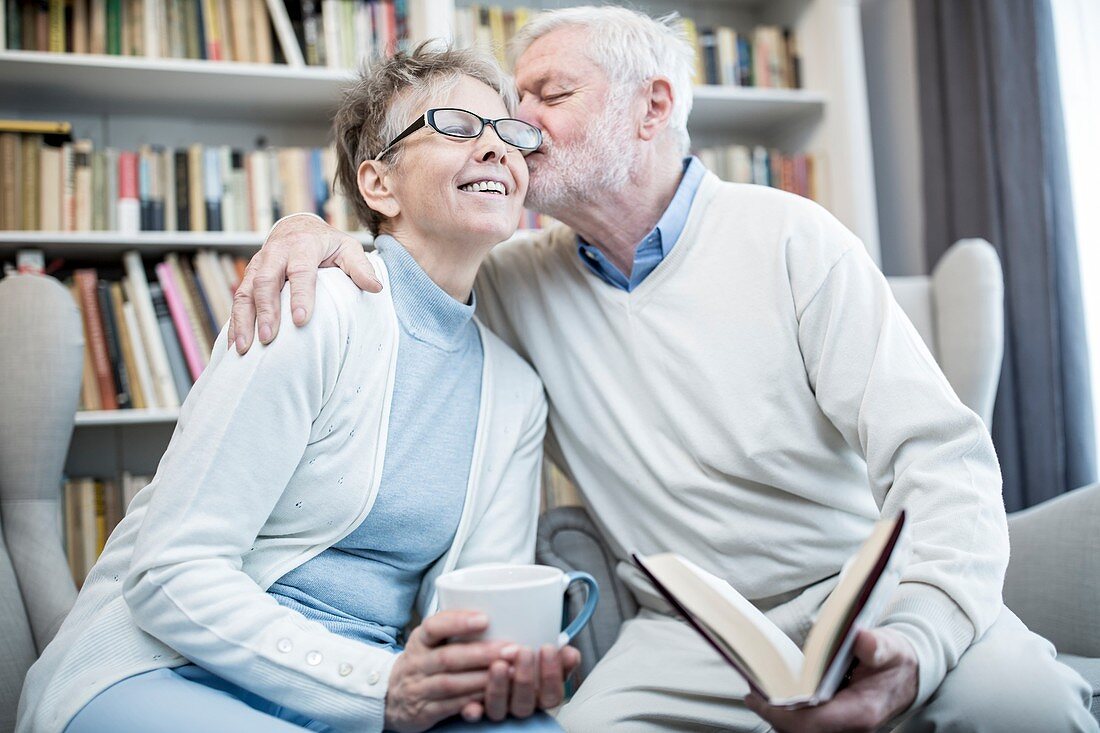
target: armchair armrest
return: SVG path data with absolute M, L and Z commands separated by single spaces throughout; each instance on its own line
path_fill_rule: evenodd
M 581 681 L 616 641 L 622 622 L 634 616 L 637 611 L 637 605 L 632 595 L 614 571 L 617 563 L 585 509 L 578 506 L 564 506 L 549 510 L 540 518 L 536 548 L 536 559 L 540 563 L 556 567 L 564 571 L 582 570 L 591 574 L 600 586 L 600 601 L 589 623 L 572 642 L 582 653 L 582 663 L 578 673 Z M 585 599 L 582 592 L 568 598 L 567 613 L 572 617 L 578 613 Z
M 1060 652 L 1088 657 L 1100 657 L 1100 624 L 1096 618 L 1100 604 L 1100 483 L 1071 492 L 1009 516 L 1011 556 L 1004 585 L 1004 602 L 1035 632 L 1051 640 Z

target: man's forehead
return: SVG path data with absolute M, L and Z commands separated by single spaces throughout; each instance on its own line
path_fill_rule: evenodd
M 516 81 L 520 91 L 529 90 L 535 90 L 551 84 L 562 84 L 569 85 L 577 83 L 580 77 L 571 71 L 551 65 L 539 64 L 540 68 L 527 70 L 517 65 L 516 70 Z
M 594 76 L 603 76 L 602 70 L 578 48 L 550 54 L 536 54 L 526 53 L 518 59 L 514 67 L 515 79 L 520 90 L 534 90 L 551 83 L 574 85 L 592 81 Z

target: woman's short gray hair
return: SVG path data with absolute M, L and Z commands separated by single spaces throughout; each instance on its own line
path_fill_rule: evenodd
M 499 93 L 509 113 L 513 114 L 517 104 L 514 82 L 489 55 L 477 51 L 435 46 L 431 40 L 417 46 L 411 53 L 400 53 L 363 67 L 353 85 L 344 90 L 341 104 L 334 118 L 333 129 L 336 147 L 336 187 L 351 199 L 356 216 L 376 236 L 386 217 L 369 207 L 359 193 L 357 175 L 361 163 L 376 156 L 384 146 L 423 113 L 431 102 L 449 93 L 464 75 L 484 83 Z M 397 164 L 401 156 L 401 146 L 386 155 L 391 164 Z
M 692 105 L 692 88 L 694 68 L 694 53 L 675 12 L 657 19 L 637 11 L 617 6 L 582 6 L 542 12 L 521 28 L 513 39 L 511 51 L 513 59 L 517 59 L 537 39 L 559 28 L 576 27 L 585 29 L 593 42 L 586 44 L 585 51 L 589 58 L 605 72 L 612 84 L 612 101 L 624 101 L 639 90 L 644 83 L 658 75 L 670 78 L 674 96 L 674 102 L 668 129 L 679 142 L 682 154 L 686 154 L 690 146 L 687 121 Z

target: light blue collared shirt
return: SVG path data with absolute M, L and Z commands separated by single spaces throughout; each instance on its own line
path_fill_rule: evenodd
M 694 197 L 707 170 L 697 157 L 684 158 L 684 172 L 674 197 L 656 225 L 636 247 L 631 274 L 629 278 L 607 259 L 601 251 L 577 236 L 578 254 L 587 267 L 600 278 L 612 286 L 628 292 L 635 288 L 667 257 L 683 231 Z

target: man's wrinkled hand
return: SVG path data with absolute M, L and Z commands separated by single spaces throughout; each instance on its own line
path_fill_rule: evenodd
M 887 628 L 860 631 L 854 644 L 854 653 L 858 663 L 853 670 L 850 683 L 826 703 L 815 707 L 792 710 L 781 709 L 769 705 L 754 692 L 744 701 L 750 709 L 773 726 L 778 733 L 859 733 L 876 731 L 883 725 L 912 705 L 918 690 L 918 663 L 912 644 L 898 632 Z
M 270 232 L 261 250 L 253 256 L 234 295 L 227 347 L 235 345 L 239 353 L 244 354 L 250 347 L 257 330 L 262 343 L 268 343 L 277 336 L 280 320 L 280 296 L 284 283 L 290 281 L 292 321 L 298 326 L 305 325 L 310 319 L 314 305 L 317 269 L 323 267 L 340 267 L 362 290 L 378 293 L 382 287 L 358 240 L 332 227 L 318 217 L 302 215 L 282 219 Z

